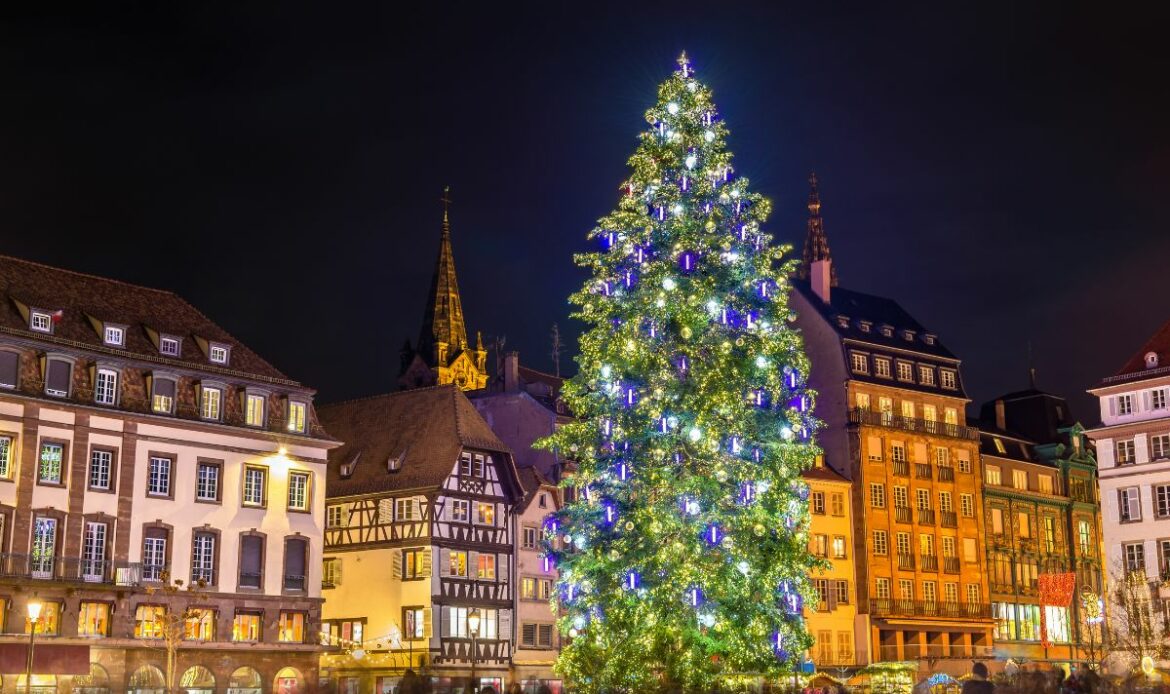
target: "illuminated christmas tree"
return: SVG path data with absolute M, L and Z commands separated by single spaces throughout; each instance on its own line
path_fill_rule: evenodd
M 599 248 L 575 259 L 593 275 L 571 299 L 588 328 L 581 338 L 578 375 L 564 386 L 564 397 L 577 418 L 545 442 L 580 466 L 568 481 L 578 498 L 548 520 L 545 551 L 560 573 L 556 602 L 563 611 L 560 627 L 567 640 L 557 669 L 583 691 L 652 691 L 669 686 L 703 691 L 736 674 L 780 675 L 811 645 L 800 613 L 814 559 L 807 550 L 807 489 L 798 474 L 813 461 L 811 395 L 804 386 L 809 366 L 799 334 L 790 327 L 787 278 L 795 266 L 761 229 L 771 205 L 736 174 L 725 144 L 727 133 L 707 87 L 696 80 L 684 53 L 675 72 L 658 89 L 658 103 L 645 114 L 651 128 L 642 133 L 617 207 L 589 234 Z

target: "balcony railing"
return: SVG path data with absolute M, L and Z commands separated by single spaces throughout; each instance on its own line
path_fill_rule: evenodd
M 944 573 L 953 574 L 960 574 L 960 565 L 958 557 L 943 557 L 943 569 Z
M 975 658 L 983 659 L 994 657 L 993 648 L 986 646 L 970 646 L 963 644 L 942 645 L 938 644 L 929 644 L 924 647 L 914 643 L 908 643 L 903 646 L 900 654 L 898 645 L 884 645 L 877 647 L 880 660 L 890 661 L 928 659 L 946 659 L 951 658 L 969 660 Z
M 938 557 L 935 555 L 924 555 L 926 554 L 920 556 L 920 563 L 922 571 L 938 572 Z
M 895 521 L 902 523 L 912 523 L 912 509 L 907 506 L 897 506 L 894 508 L 895 514 Z
M 980 437 L 976 428 L 936 421 L 904 417 L 890 413 L 858 408 L 854 408 L 850 413 L 850 423 L 882 426 L 909 431 L 915 431 L 975 441 Z
M 870 612 L 875 616 L 934 616 L 948 618 L 989 618 L 991 614 L 990 603 L 950 602 L 921 601 L 886 599 L 871 599 L 870 604 Z
M 289 591 L 301 591 L 305 590 L 306 580 L 305 576 L 301 575 L 285 575 L 283 581 L 283 589 Z
M 957 516 L 955 512 L 951 511 L 940 511 L 940 524 L 944 527 L 954 528 L 957 527 Z
M 953 482 L 955 479 L 955 472 L 953 467 L 947 466 L 938 466 L 938 480 L 944 482 Z
M 915 478 L 928 480 L 932 478 L 932 473 L 931 466 L 928 464 L 915 463 Z
M 935 525 L 935 511 L 932 509 L 918 509 L 918 523 L 924 525 Z
M 898 554 L 897 557 L 898 568 L 904 570 L 913 570 L 915 567 L 914 555 L 910 554 Z
M 0 557 L 0 578 L 30 578 L 40 580 L 133 586 L 139 585 L 142 580 L 142 564 L 121 561 L 95 560 L 54 556 L 36 556 L 24 554 L 2 553 Z
M 904 460 L 894 460 L 892 469 L 894 476 L 909 477 L 909 463 Z

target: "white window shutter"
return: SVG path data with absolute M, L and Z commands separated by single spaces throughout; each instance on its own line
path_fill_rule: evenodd
M 498 638 L 505 640 L 511 640 L 512 636 L 512 611 L 509 609 L 503 609 L 499 611 L 499 625 Z
M 440 636 L 444 637 L 451 636 L 451 616 L 449 607 L 444 606 L 440 608 L 441 616 L 441 627 Z
M 511 555 L 501 554 L 497 556 L 497 580 L 501 583 L 509 583 L 510 559 Z
M 1140 494 L 1137 487 L 1129 489 L 1129 498 L 1130 518 L 1133 520 L 1138 520 L 1141 518 L 1140 499 Z
M 391 551 L 392 574 L 393 578 L 401 580 L 402 576 L 402 557 L 401 550 L 395 549 Z
M 441 577 L 446 577 L 450 575 L 450 549 L 444 548 L 440 548 L 440 564 L 439 568 Z
M 420 499 L 417 497 L 411 500 L 412 506 L 412 518 L 417 520 L 422 518 L 421 513 L 421 508 Z
M 478 575 L 478 561 L 479 553 L 475 551 L 468 551 L 468 578 L 472 579 L 476 579 Z
M 1113 396 L 1108 398 L 1109 408 L 1109 414 L 1112 416 L 1116 416 L 1117 412 L 1117 397 Z
M 423 609 L 424 637 L 428 639 L 432 638 L 432 608 L 428 607 Z
M 378 524 L 387 524 L 393 521 L 394 517 L 394 500 L 391 498 L 384 498 L 378 500 Z
M 1142 409 L 1148 411 L 1151 406 L 1150 395 L 1150 391 L 1142 391 Z
M 428 547 L 422 551 L 422 564 L 420 574 L 429 578 L 432 576 L 432 549 Z

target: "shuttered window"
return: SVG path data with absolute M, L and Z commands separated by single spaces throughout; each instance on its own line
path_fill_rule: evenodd
M 285 561 L 283 586 L 285 590 L 305 590 L 305 581 L 307 549 L 307 543 L 305 539 L 299 538 L 288 538 L 285 543 Z
M 243 535 L 241 541 L 239 578 L 238 583 L 239 587 L 252 588 L 260 588 L 262 584 L 262 574 L 264 543 L 263 537 L 253 535 Z
M 57 397 L 67 397 L 69 394 L 72 366 L 69 362 L 58 359 L 53 359 L 48 361 L 47 365 L 45 390 L 46 394 Z
M 16 352 L 4 351 L 0 351 L 0 387 L 11 388 L 15 388 L 17 385 L 19 366 L 19 356 Z

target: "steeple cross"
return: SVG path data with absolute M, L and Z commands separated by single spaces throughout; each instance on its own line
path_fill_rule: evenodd
M 444 187 L 443 195 L 439 200 L 443 203 L 444 221 L 447 221 L 449 205 L 452 201 L 450 198 L 450 186 L 448 185 Z

